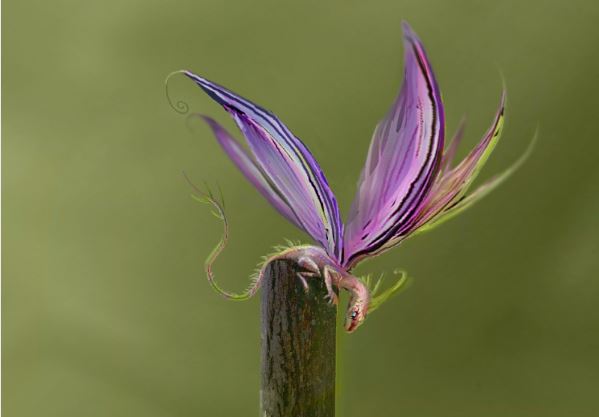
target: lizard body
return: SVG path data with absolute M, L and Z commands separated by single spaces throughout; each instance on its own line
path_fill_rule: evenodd
M 213 264 L 226 246 L 228 238 L 228 223 L 222 205 L 209 194 L 203 194 L 200 201 L 210 203 L 216 210 L 215 214 L 223 223 L 224 230 L 221 239 L 205 261 L 205 269 L 210 284 L 217 292 L 228 299 L 240 301 L 249 299 L 256 293 L 263 283 L 264 273 L 268 264 L 276 260 L 289 260 L 295 262 L 302 270 L 297 273 L 297 278 L 301 280 L 305 290 L 309 292 L 308 278 L 323 278 L 327 289 L 327 297 L 330 303 L 338 304 L 338 297 L 333 287 L 346 290 L 351 294 L 346 311 L 345 322 L 345 331 L 352 332 L 358 328 L 365 319 L 370 301 L 370 294 L 366 285 L 358 278 L 352 275 L 327 255 L 323 248 L 310 245 L 302 245 L 290 247 L 266 259 L 250 285 L 244 292 L 238 294 L 229 292 L 221 288 L 216 282 L 213 271 Z

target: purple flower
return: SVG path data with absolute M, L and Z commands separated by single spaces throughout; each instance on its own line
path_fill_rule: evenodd
M 281 215 L 313 238 L 324 251 L 337 270 L 347 273 L 362 260 L 377 255 L 419 232 L 428 230 L 467 208 L 500 183 L 514 170 L 515 166 L 471 193 L 466 193 L 498 141 L 503 123 L 505 100 L 505 92 L 491 126 L 477 146 L 457 165 L 452 161 L 461 136 L 459 132 L 449 146 L 445 147 L 445 115 L 439 87 L 422 44 L 408 24 L 404 23 L 405 75 L 402 88 L 386 116 L 376 127 L 349 216 L 343 224 L 336 199 L 320 167 L 306 146 L 273 113 L 219 85 L 189 71 L 182 71 L 231 115 L 247 141 L 249 152 L 220 125 L 213 119 L 202 115 L 225 152 L 244 175 Z

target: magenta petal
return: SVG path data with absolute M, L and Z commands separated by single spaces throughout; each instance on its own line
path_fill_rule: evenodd
M 199 85 L 208 95 L 224 107 L 232 116 L 243 133 L 256 160 L 256 165 L 267 181 L 294 214 L 300 227 L 325 248 L 330 256 L 340 260 L 343 229 L 336 200 L 319 166 L 312 155 L 302 142 L 271 112 L 237 95 L 223 87 L 188 71 L 183 72 Z
M 443 211 L 449 208 L 462 198 L 476 177 L 497 143 L 501 133 L 505 108 L 506 95 L 503 91 L 499 107 L 492 124 L 485 134 L 482 139 L 460 164 L 446 173 L 435 183 L 431 192 L 417 220 L 412 227 L 406 234 L 422 226 L 439 214 Z
M 302 228 L 293 212 L 286 201 L 281 197 L 279 192 L 269 183 L 252 158 L 246 151 L 220 124 L 210 117 L 201 115 L 202 119 L 207 123 L 212 130 L 217 140 L 230 159 L 237 167 L 251 184 L 256 188 L 275 209 L 288 220 L 296 226 Z
M 440 174 L 444 173 L 451 169 L 456 152 L 462 140 L 465 128 L 465 119 L 462 119 L 455 134 L 454 135 L 449 145 L 444 151 L 441 163 Z
M 358 186 L 357 192 L 347 224 L 344 243 L 344 265 L 351 267 L 361 258 L 380 252 L 397 233 L 413 221 L 434 180 L 440 161 L 444 138 L 444 113 L 438 86 L 421 42 L 408 25 L 404 22 L 405 76 L 400 93 L 386 116 L 376 128 Z

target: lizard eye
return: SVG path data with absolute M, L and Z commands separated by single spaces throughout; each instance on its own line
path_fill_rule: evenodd
M 351 317 L 353 319 L 355 319 L 357 317 L 358 313 L 355 309 L 353 312 L 352 310 Z

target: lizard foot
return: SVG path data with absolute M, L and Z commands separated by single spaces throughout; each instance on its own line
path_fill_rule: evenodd
M 307 271 L 307 272 L 311 274 L 309 276 L 317 277 L 321 276 L 319 268 L 317 264 L 309 257 L 305 256 L 301 256 L 298 260 L 297 263 L 301 268 Z
M 324 298 L 329 304 L 337 306 L 335 305 L 339 304 L 339 297 L 332 288 L 330 289 L 327 288 L 327 295 L 324 296 Z
M 328 301 L 329 304 L 333 305 L 337 305 L 339 301 L 338 295 L 332 290 L 331 290 L 326 293 L 328 294 L 324 296 L 324 299 Z
M 297 278 L 299 278 L 303 286 L 305 294 L 306 292 L 306 295 L 309 291 L 309 286 L 304 272 L 299 272 L 297 273 L 296 274 Z

